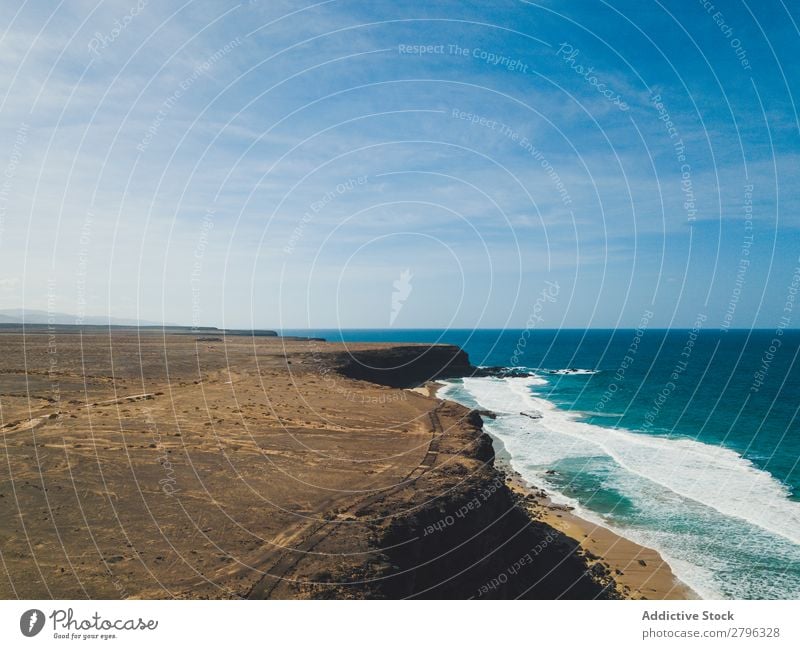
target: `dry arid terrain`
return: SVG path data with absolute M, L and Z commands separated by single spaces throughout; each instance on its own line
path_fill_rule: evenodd
M 529 515 L 494 464 L 494 453 L 477 412 L 407 389 L 439 374 L 464 372 L 469 362 L 460 350 L 445 346 L 337 345 L 316 341 L 246 336 L 215 336 L 122 330 L 65 331 L 42 329 L 0 333 L 0 424 L 3 436 L 0 463 L 0 598 L 555 597 L 617 597 L 623 592 L 607 569 L 589 564 L 577 541 Z

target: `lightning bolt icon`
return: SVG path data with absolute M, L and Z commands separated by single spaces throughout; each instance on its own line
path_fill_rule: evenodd
M 29 620 L 29 631 L 33 631 L 32 630 L 37 621 L 38 617 L 36 612 L 35 611 L 31 613 Z

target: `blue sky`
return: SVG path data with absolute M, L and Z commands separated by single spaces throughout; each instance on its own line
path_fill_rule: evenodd
M 797 285 L 800 133 L 797 106 L 800 11 L 784 2 L 555 2 L 152 2 L 125 0 L 118 2 L 4 2 L 2 8 L 0 119 L 0 306 L 237 327 L 524 327 L 543 289 L 555 282 L 559 294 L 542 307 L 540 327 L 634 327 L 648 310 L 656 326 L 690 326 L 701 312 L 710 326 L 775 327 L 794 309 L 784 310 Z M 411 277 L 399 290 L 396 284 L 407 269 Z M 390 320 L 399 292 L 401 309 Z

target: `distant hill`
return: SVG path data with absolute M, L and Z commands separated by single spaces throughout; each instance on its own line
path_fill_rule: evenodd
M 80 323 L 76 322 L 77 316 L 68 314 L 25 309 L 0 310 L 0 329 L 4 332 L 14 332 L 24 328 L 30 331 L 48 331 L 52 325 L 65 332 L 86 331 L 90 330 L 96 332 L 104 327 L 113 327 L 123 329 L 156 329 L 165 333 L 196 335 L 205 334 L 209 335 L 274 337 L 278 335 L 276 331 L 265 329 L 221 329 L 211 326 L 202 326 L 198 327 L 151 321 L 97 316 L 85 316 Z M 290 336 L 289 338 L 297 340 L 310 340 L 305 337 Z
M 31 309 L 9 309 L 0 311 L 0 324 L 46 324 L 75 325 L 78 317 L 75 315 Z M 142 326 L 161 326 L 165 323 L 152 321 L 110 317 L 106 316 L 86 316 L 82 318 L 82 323 L 88 325 Z M 172 326 L 170 322 L 166 326 Z

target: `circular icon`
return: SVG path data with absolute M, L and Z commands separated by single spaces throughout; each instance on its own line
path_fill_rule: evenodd
M 44 613 L 40 610 L 36 609 L 31 609 L 24 612 L 20 619 L 20 629 L 23 635 L 27 637 L 32 637 L 38 634 L 43 628 L 45 621 Z

